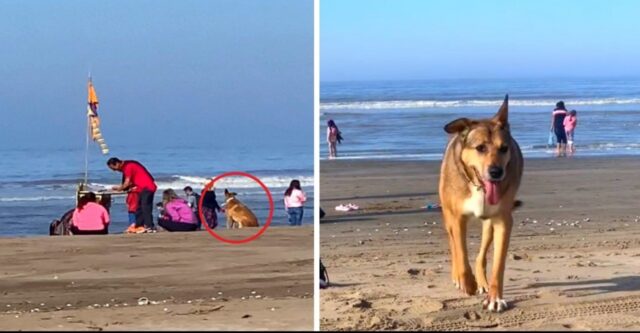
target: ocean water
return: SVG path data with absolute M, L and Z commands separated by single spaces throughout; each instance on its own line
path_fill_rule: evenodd
M 232 149 L 223 144 L 213 149 L 207 146 L 185 145 L 176 146 L 155 144 L 152 150 L 148 147 L 111 146 L 112 155 L 104 156 L 99 153 L 97 145 L 91 142 L 88 167 L 88 181 L 95 189 L 120 184 L 121 174 L 107 169 L 106 160 L 111 156 L 116 156 L 122 159 L 134 159 L 144 164 L 153 175 L 159 188 L 156 194 L 154 203 L 161 201 L 162 189 L 171 188 L 184 197 L 183 187 L 190 185 L 199 193 L 208 180 L 224 172 L 235 171 L 249 172 L 260 179 L 268 188 L 273 198 L 275 208 L 272 227 L 288 225 L 283 203 L 283 193 L 292 179 L 299 179 L 308 198 L 305 208 L 303 224 L 313 224 L 313 150 L 311 145 L 290 145 L 286 151 L 268 150 L 263 147 Z M 75 191 L 79 182 L 84 178 L 85 155 L 83 143 L 71 148 L 29 147 L 0 148 L 0 208 L 0 236 L 19 236 L 48 235 L 49 222 L 75 206 Z M 263 225 L 270 210 L 267 197 L 260 185 L 248 178 L 231 177 L 221 179 L 215 184 L 218 202 L 222 205 L 224 201 L 224 187 L 238 193 L 238 198 L 253 210 Z M 111 209 L 112 224 L 109 233 L 121 233 L 128 225 L 124 196 L 114 196 Z M 219 214 L 219 222 L 224 223 L 224 214 Z
M 510 122 L 512 133 L 522 149 L 525 157 L 545 158 L 553 156 L 554 150 L 547 146 L 552 111 L 557 101 L 563 100 L 568 110 L 575 109 L 578 113 L 578 125 L 575 132 L 576 156 L 640 155 L 640 79 L 547 79 L 394 81 L 348 82 L 323 82 L 320 89 L 321 159 L 326 159 L 328 155 L 326 140 L 326 121 L 333 118 L 342 132 L 344 140 L 338 147 L 338 159 L 389 159 L 440 160 L 448 138 L 442 127 L 458 117 L 479 118 L 491 117 L 498 109 L 507 92 L 510 100 Z

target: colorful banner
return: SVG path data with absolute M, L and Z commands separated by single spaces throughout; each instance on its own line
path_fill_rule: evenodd
M 89 121 L 91 133 L 92 140 L 98 143 L 103 154 L 108 154 L 109 150 L 103 138 L 99 127 L 100 125 L 100 120 L 97 112 L 99 103 L 98 98 L 91 80 L 89 77 L 88 86 L 88 105 L 87 114 Z

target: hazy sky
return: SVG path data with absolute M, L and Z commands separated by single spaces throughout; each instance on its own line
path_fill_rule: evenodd
M 482 78 L 561 77 L 640 76 L 640 19 L 640 1 L 587 1 L 581 0 L 545 1 L 440 1 L 405 0 L 392 1 L 380 0 L 321 0 L 320 7 L 321 81 L 387 79 Z
M 115 1 L 12 1 L 0 0 L 0 147 L 47 145 L 55 147 L 73 147 L 84 144 L 86 117 L 86 80 L 90 69 L 100 101 L 103 134 L 108 144 L 136 143 L 150 146 L 167 143 L 215 145 L 233 142 L 237 144 L 270 144 L 290 141 L 292 137 L 313 147 L 313 0 L 263 1 L 234 0 L 178 1 L 139 0 Z

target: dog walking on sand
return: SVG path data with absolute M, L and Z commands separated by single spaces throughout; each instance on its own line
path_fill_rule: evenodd
M 498 112 L 490 119 L 473 120 L 466 118 L 459 118 L 447 124 L 444 129 L 447 133 L 452 134 L 445 152 L 441 168 L 439 191 L 445 227 L 449 237 L 452 267 L 451 274 L 454 285 L 468 295 L 479 293 L 489 293 L 482 305 L 491 311 L 500 312 L 508 308 L 503 296 L 505 263 L 513 221 L 512 210 L 522 203 L 515 200 L 523 172 L 523 159 L 521 151 L 517 143 L 511 135 L 508 120 L 508 94 Z M 473 218 L 482 220 L 482 239 L 479 253 L 476 259 L 475 278 L 469 265 L 466 241 L 467 223 Z M 491 280 L 488 284 L 485 271 L 487 251 L 493 240 L 494 250 Z

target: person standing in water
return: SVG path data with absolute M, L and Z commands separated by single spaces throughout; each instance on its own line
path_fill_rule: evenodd
M 153 177 L 147 169 L 139 162 L 132 160 L 127 160 L 123 161 L 115 157 L 107 160 L 107 165 L 111 170 L 123 173 L 123 184 L 111 188 L 115 191 L 133 191 L 138 193 L 138 205 L 136 213 L 136 228 L 145 227 L 144 232 L 155 232 L 155 226 L 153 220 L 153 202 L 154 196 L 157 186 Z
M 335 159 L 337 156 L 337 144 L 342 142 L 342 138 L 341 133 L 338 128 L 334 121 L 330 119 L 327 124 L 327 140 L 329 147 L 329 159 Z
M 293 226 L 301 225 L 304 211 L 303 206 L 307 199 L 305 193 L 301 189 L 300 181 L 295 179 L 290 182 L 290 185 L 284 194 L 284 203 L 289 219 L 289 224 Z
M 574 152 L 575 154 L 574 137 L 575 128 L 577 125 L 577 114 L 576 110 L 571 110 L 568 116 L 566 116 L 563 122 L 567 138 L 567 142 L 568 146 L 567 148 L 572 156 Z
M 552 111 L 551 126 L 551 130 L 555 133 L 557 141 L 557 149 L 556 156 L 560 156 L 566 154 L 567 138 L 564 125 L 564 120 L 567 115 L 567 111 L 563 101 L 556 102 L 556 108 Z

